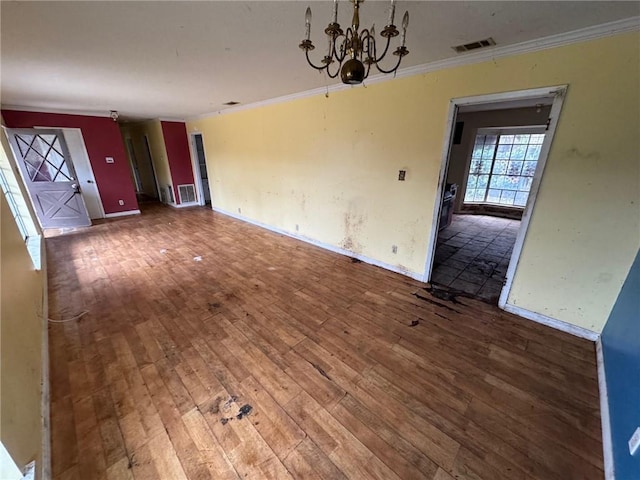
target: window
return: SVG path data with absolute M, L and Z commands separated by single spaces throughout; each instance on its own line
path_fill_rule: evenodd
M 488 203 L 523 208 L 526 204 L 545 136 L 545 133 L 536 133 L 538 129 L 525 132 L 520 129 L 516 130 L 493 131 L 479 130 L 474 145 L 464 199 L 464 203 L 469 204 Z
M 5 177 L 4 173 L 0 168 L 0 186 L 3 192 L 8 203 L 10 209 L 16 221 L 19 230 L 24 241 L 26 241 L 29 236 L 29 232 L 25 223 L 25 220 L 19 209 L 14 196 Z
M 28 206 L 27 201 L 18 183 L 20 181 L 12 168 L 10 159 L 11 151 L 4 135 L 4 132 L 0 132 L 2 136 L 2 144 L 0 150 L 0 187 L 5 197 L 18 228 L 33 262 L 34 268 L 41 269 L 41 237 L 40 232 L 37 228 Z

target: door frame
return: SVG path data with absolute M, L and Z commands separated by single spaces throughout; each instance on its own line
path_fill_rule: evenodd
M 97 218 L 106 218 L 103 204 L 90 159 L 86 146 L 81 128 L 71 127 L 55 127 L 35 126 L 34 129 L 44 129 L 53 128 L 62 130 L 64 136 L 65 130 L 77 131 L 80 135 L 81 141 L 81 147 L 88 165 L 89 178 L 95 187 L 98 199 L 101 216 Z M 72 163 L 77 177 L 77 169 L 73 157 L 70 153 Z M 81 191 L 82 193 L 82 186 Z M 85 205 L 86 207 L 86 200 Z
M 428 282 L 431 278 L 438 234 L 438 226 L 447 174 L 456 119 L 459 107 L 463 106 L 488 104 L 496 102 L 553 97 L 552 106 L 549 115 L 549 122 L 547 132 L 540 155 L 527 202 L 523 214 L 506 275 L 506 279 L 499 298 L 498 306 L 502 309 L 508 307 L 507 301 L 510 293 L 531 218 L 549 152 L 555 133 L 568 85 L 554 86 L 493 94 L 457 98 L 451 99 L 447 117 L 438 184 L 427 251 L 427 256 L 422 281 Z
M 197 149 L 195 145 L 195 139 L 196 135 L 201 135 L 203 142 L 203 149 L 205 156 L 205 166 L 207 155 L 205 150 L 204 137 L 203 132 L 193 132 L 189 134 L 189 146 L 191 157 L 194 182 L 196 189 L 199 206 L 205 206 L 206 202 L 202 185 L 202 180 L 197 153 Z M 211 187 L 209 191 L 211 199 L 211 204 L 213 208 L 213 199 L 211 193 Z M 207 172 L 209 175 L 209 170 L 207 165 Z

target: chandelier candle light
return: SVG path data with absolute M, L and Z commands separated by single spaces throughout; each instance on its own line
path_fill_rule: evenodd
M 396 72 L 402 60 L 409 52 L 405 45 L 409 14 L 405 11 L 402 22 L 401 45 L 396 48 L 393 54 L 398 57 L 394 67 L 388 70 L 381 67 L 380 63 L 385 57 L 389 50 L 391 39 L 401 34 L 394 24 L 395 8 L 395 0 L 391 0 L 388 23 L 379 35 L 386 39 L 386 46 L 379 57 L 377 52 L 375 34 L 375 25 L 370 29 L 363 29 L 360 33 L 359 7 L 365 0 L 350 0 L 353 4 L 353 11 L 352 26 L 343 31 L 337 21 L 338 15 L 338 0 L 334 0 L 332 20 L 324 30 L 328 40 L 328 48 L 327 53 L 321 61 L 321 66 L 316 65 L 309 59 L 309 52 L 315 48 L 310 38 L 312 16 L 310 7 L 307 7 L 305 18 L 305 38 L 299 46 L 305 53 L 306 59 L 310 66 L 319 71 L 326 71 L 330 78 L 336 78 L 339 72 L 343 83 L 348 84 L 359 84 L 367 78 L 372 64 L 381 72 L 386 74 Z M 337 62 L 337 68 L 332 72 L 330 66 Z

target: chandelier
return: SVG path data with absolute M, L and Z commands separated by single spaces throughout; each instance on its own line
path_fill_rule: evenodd
M 359 84 L 367 78 L 372 64 L 376 66 L 377 70 L 385 74 L 396 72 L 402 60 L 409 52 L 405 45 L 409 14 L 405 11 L 402 23 L 401 45 L 392 52 L 397 58 L 395 65 L 389 69 L 383 68 L 380 64 L 388 53 L 392 38 L 401 34 L 394 24 L 395 8 L 395 0 L 391 0 L 388 22 L 380 34 L 385 45 L 379 56 L 377 48 L 375 34 L 375 25 L 368 29 L 363 29 L 360 33 L 359 9 L 364 0 L 350 0 L 353 4 L 353 13 L 352 24 L 344 33 L 337 21 L 338 15 L 338 1 L 334 0 L 332 22 L 328 24 L 324 31 L 327 36 L 328 44 L 327 54 L 323 58 L 320 65 L 313 64 L 308 53 L 315 48 L 310 38 L 311 22 L 312 15 L 310 7 L 307 7 L 305 18 L 306 37 L 299 46 L 305 53 L 306 59 L 310 66 L 319 71 L 326 71 L 330 78 L 336 78 L 339 72 L 343 83 L 350 84 Z M 337 64 L 334 71 L 332 64 Z

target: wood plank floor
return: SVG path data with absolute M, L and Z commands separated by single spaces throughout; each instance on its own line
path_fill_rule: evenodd
M 597 379 L 593 344 L 513 316 L 484 303 L 464 298 L 455 303 L 434 297 L 418 282 L 200 208 L 175 210 L 151 204 L 141 216 L 105 221 L 87 230 L 47 239 L 50 318 L 65 319 L 87 310 L 81 320 L 50 324 L 53 474 L 55 479 L 259 479 L 280 478 L 556 480 L 603 479 Z

